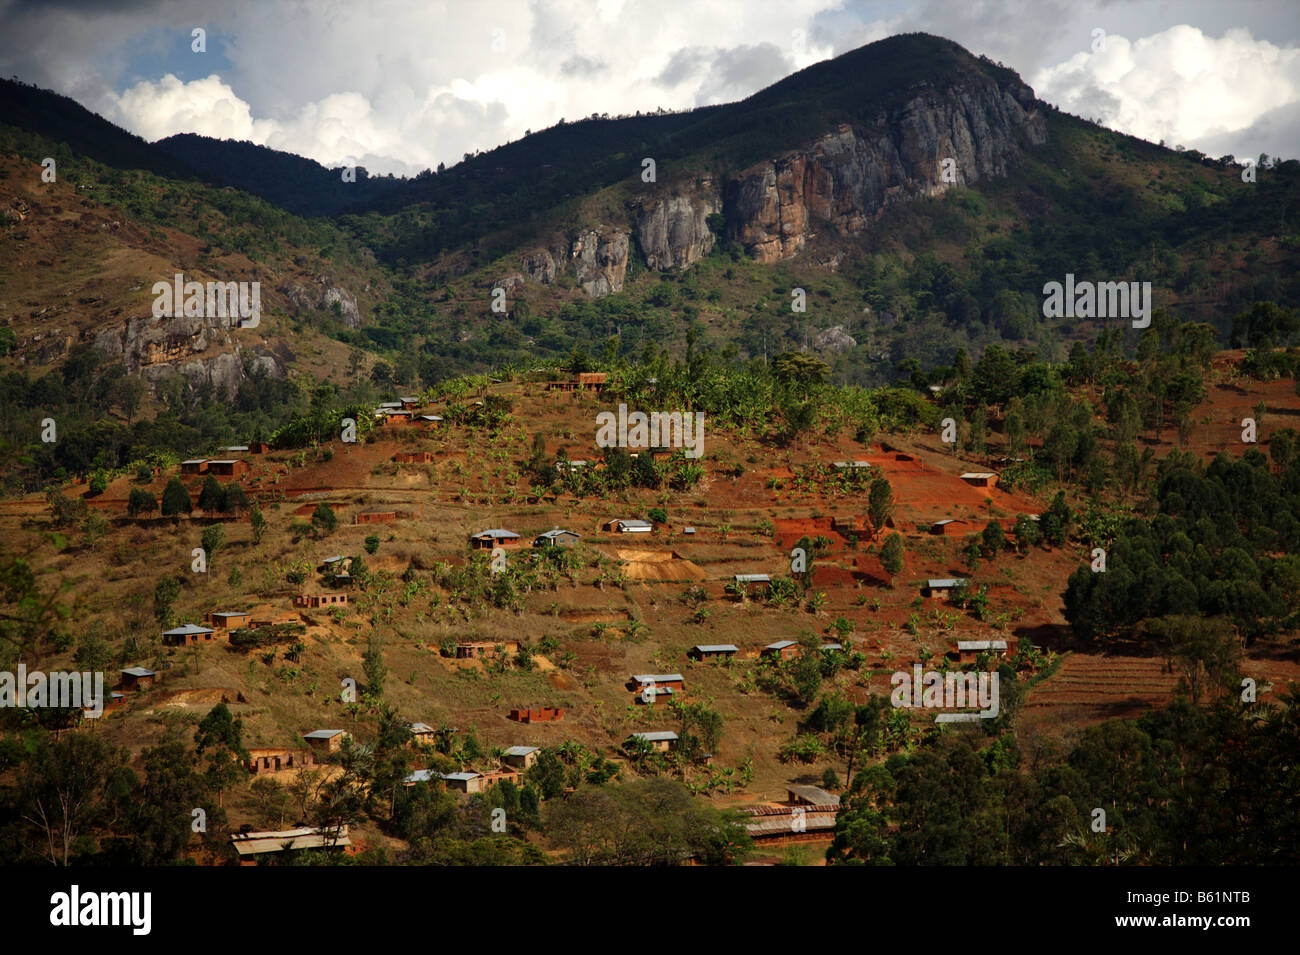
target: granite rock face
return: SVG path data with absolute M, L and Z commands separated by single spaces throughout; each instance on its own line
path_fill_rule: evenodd
M 991 81 L 945 91 L 923 90 L 899 108 L 877 117 L 874 123 L 862 128 L 844 124 L 803 149 L 758 164 L 730 177 L 723 189 L 723 210 L 727 220 L 726 238 L 740 242 L 751 256 L 766 263 L 786 258 L 802 250 L 810 238 L 823 230 L 843 236 L 860 236 L 888 204 L 938 194 L 948 187 L 1005 175 L 1024 145 L 1046 142 L 1046 119 L 1036 110 L 1032 92 L 1027 86 L 1008 91 Z M 944 181 L 945 164 L 953 182 Z
M 716 194 L 700 196 L 676 194 L 644 201 L 634 206 L 635 230 L 638 247 L 648 269 L 663 271 L 672 268 L 684 268 L 707 255 L 714 247 L 715 237 L 707 224 L 707 217 L 721 210 L 720 198 Z
M 604 232 L 590 231 L 581 232 L 573 241 L 570 252 L 577 280 L 586 293 L 594 299 L 622 290 L 627 266 L 629 247 L 629 233 L 620 231 Z

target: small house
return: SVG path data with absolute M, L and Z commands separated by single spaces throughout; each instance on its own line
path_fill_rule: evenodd
M 987 653 L 997 657 L 1005 657 L 1008 649 L 1007 640 L 973 640 L 971 641 L 958 641 L 956 655 L 958 664 L 971 664 L 976 663 L 979 655 Z
M 801 647 L 795 640 L 782 640 L 766 645 L 760 652 L 760 658 L 775 660 L 782 660 L 794 658 L 801 654 Z
M 484 779 L 481 773 L 471 771 L 452 772 L 441 775 L 441 779 L 448 790 L 468 793 L 478 793 L 484 789 Z
M 649 533 L 653 531 L 653 524 L 649 521 L 638 519 L 615 519 L 607 522 L 602 526 L 604 531 L 619 533 Z
M 478 532 L 470 536 L 469 541 L 471 548 L 492 550 L 499 546 L 506 549 L 516 548 L 522 546 L 522 540 L 519 534 L 500 528 L 495 528 Z
M 671 697 L 675 695 L 674 688 L 667 686 L 647 686 L 639 691 L 634 697 L 635 704 L 640 705 L 649 705 L 657 702 L 660 697 Z
M 209 473 L 220 476 L 237 477 L 247 473 L 250 469 L 248 463 L 241 459 L 217 459 L 208 462 L 208 469 Z
M 121 670 L 121 688 L 128 691 L 143 691 L 151 688 L 158 677 L 155 671 L 142 667 L 132 667 Z
M 186 624 L 161 633 L 163 645 L 172 646 L 192 646 L 200 640 L 212 641 L 213 629 L 192 624 Z
M 415 722 L 407 725 L 412 736 L 412 745 L 420 745 L 432 743 L 436 732 L 432 726 L 422 722 Z
M 410 411 L 420 407 L 420 401 L 418 397 L 412 396 L 403 396 L 398 399 L 401 409 Z
M 563 721 L 565 709 L 556 707 L 541 707 L 536 709 L 522 708 L 512 708 L 508 714 L 508 718 L 515 721 L 524 723 L 543 722 L 554 722 Z
M 267 772 L 273 772 L 290 769 L 296 769 L 307 765 L 307 760 L 305 754 L 297 750 L 286 748 L 252 748 L 248 750 L 249 760 L 247 767 L 250 773 L 254 775 Z
M 652 731 L 650 732 L 637 732 L 632 734 L 630 739 L 638 739 L 650 744 L 653 750 L 659 752 L 668 752 L 676 749 L 679 741 L 678 734 L 672 731 Z
M 527 770 L 535 764 L 540 754 L 540 749 L 535 746 L 514 745 L 510 747 L 503 752 L 501 759 L 503 763 L 522 770 Z
M 518 652 L 519 646 L 518 642 L 513 640 L 495 641 L 466 641 L 456 644 L 456 657 L 462 659 L 490 659 L 495 658 L 499 655 L 512 655 Z
M 295 606 L 313 609 L 335 606 L 347 606 L 349 596 L 345 593 L 316 593 L 314 594 L 301 594 L 295 597 L 294 602 Z
M 742 595 L 753 593 L 764 593 L 770 588 L 771 580 L 769 574 L 736 574 L 733 579 L 735 588 L 740 591 Z
M 930 528 L 930 533 L 943 536 L 958 536 L 965 532 L 967 522 L 959 519 L 943 519 L 933 523 Z
M 427 414 L 416 416 L 413 420 L 413 424 L 426 428 L 436 428 L 440 427 L 444 419 L 440 416 Z
M 434 462 L 434 455 L 428 451 L 398 451 L 393 458 L 394 462 L 401 464 L 430 464 Z
M 218 629 L 239 629 L 247 626 L 252 616 L 246 612 L 209 612 L 205 618 L 205 622 Z
M 941 599 L 947 597 L 955 590 L 968 587 L 968 580 L 961 578 L 949 578 L 947 579 L 929 579 L 921 589 L 921 596 L 930 599 Z
M 568 530 L 555 528 L 538 536 L 533 542 L 533 547 L 574 547 L 580 539 L 580 535 Z
M 695 660 L 713 659 L 717 658 L 728 659 L 739 652 L 739 648 L 731 644 L 720 644 L 716 645 L 696 645 L 687 652 L 687 657 Z
M 684 679 L 680 673 L 662 673 L 658 674 L 633 674 L 626 685 L 630 690 L 641 691 L 651 686 L 658 687 L 666 687 L 676 691 L 684 691 Z
M 234 455 L 249 453 L 250 449 L 248 445 L 238 445 L 234 446 L 228 446 L 218 449 L 225 454 Z
M 207 473 L 209 467 L 207 459 L 190 459 L 181 462 L 180 469 L 182 474 L 195 475 Z
M 998 483 L 998 475 L 992 472 L 968 472 L 960 475 L 960 479 L 970 486 L 992 488 Z
M 347 734 L 342 729 L 321 729 L 306 733 L 303 737 L 314 752 L 321 754 L 327 754 L 336 752 L 340 750 L 344 739 Z

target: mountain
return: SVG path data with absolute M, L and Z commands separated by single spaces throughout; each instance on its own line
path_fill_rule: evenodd
M 258 195 L 275 205 L 301 216 L 334 216 L 354 206 L 376 201 L 393 188 L 398 181 L 391 176 L 371 178 L 364 167 L 355 167 L 355 181 L 344 181 L 342 169 L 329 169 L 312 160 L 244 141 L 221 140 L 194 134 L 178 134 L 155 142 L 155 148 L 197 171 L 210 181 Z
M 577 348 L 619 356 L 703 351 L 741 361 L 792 351 L 817 352 L 841 382 L 874 385 L 894 380 L 912 362 L 934 376 L 997 342 L 1057 359 L 1101 325 L 1043 315 L 1043 285 L 1070 276 L 1101 282 L 1150 281 L 1154 306 L 1212 326 L 1227 344 L 1234 316 L 1261 300 L 1300 305 L 1300 163 L 1278 163 L 1247 184 L 1237 165 L 1123 136 L 1053 109 L 1011 71 L 942 38 L 913 34 L 892 37 L 802 70 L 740 102 L 683 112 L 568 121 L 434 173 L 345 183 L 337 170 L 259 146 L 183 135 L 148 145 L 62 98 L 10 82 L 0 147 L 12 157 L 6 215 L 34 253 L 9 259 L 3 313 L 12 361 L 34 371 L 56 367 L 77 345 L 96 345 L 152 386 L 184 367 L 191 385 L 233 395 L 249 377 L 247 346 L 186 321 L 163 328 L 150 318 L 149 287 L 183 268 L 207 279 L 261 279 L 270 305 L 255 360 L 278 376 L 338 376 L 351 348 L 366 356 L 346 362 L 405 388 L 507 363 L 566 358 Z M 94 161 L 73 164 L 55 189 L 41 189 L 27 165 L 57 149 Z M 105 286 L 100 259 L 122 266 L 105 294 L 65 295 L 70 285 Z M 70 202 L 93 217 L 68 247 Z M 1132 347 L 1138 332 L 1122 322 L 1111 327 Z M 43 307 L 60 314 L 55 335 Z
M 194 178 L 195 172 L 185 162 L 156 148 L 143 139 L 120 128 L 65 96 L 14 80 L 0 79 L 0 124 L 35 132 L 62 145 L 68 150 L 120 169 L 138 169 L 173 178 Z

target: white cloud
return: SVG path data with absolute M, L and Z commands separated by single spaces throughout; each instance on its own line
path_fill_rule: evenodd
M 1201 149 L 1217 156 L 1227 151 L 1239 156 L 1256 155 L 1261 151 L 1249 130 L 1268 115 L 1300 100 L 1300 48 L 1281 48 L 1263 40 L 1255 40 L 1246 29 L 1234 29 L 1215 39 L 1186 24 L 1134 41 L 1115 34 L 1108 35 L 1102 51 L 1079 53 L 1059 65 L 1039 71 L 1030 81 L 1039 97 L 1065 110 L 1150 141 Z M 1294 137 L 1284 152 L 1295 156 Z

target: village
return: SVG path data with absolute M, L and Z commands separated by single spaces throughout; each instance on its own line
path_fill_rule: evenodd
M 473 720 L 521 727 L 491 732 L 498 755 L 453 769 L 415 768 L 405 785 L 428 784 L 468 797 L 507 782 L 518 785 L 543 747 L 565 741 L 569 725 L 590 746 L 596 704 L 623 706 L 643 725 L 603 744 L 607 754 L 630 769 L 649 752 L 673 759 L 678 743 L 670 701 L 715 699 L 728 675 L 744 668 L 781 667 L 809 652 L 839 661 L 875 659 L 853 679 L 853 694 L 888 693 L 888 671 L 912 663 L 858 620 L 886 598 L 912 617 L 894 636 L 913 645 L 913 659 L 937 657 L 953 668 L 989 667 L 1016 658 L 1018 639 L 977 623 L 955 626 L 957 597 L 975 591 L 1014 594 L 1014 583 L 953 575 L 955 545 L 994 522 L 1012 535 L 1018 520 L 1037 520 L 1041 504 L 1000 489 L 996 472 L 888 442 L 851 449 L 852 458 L 799 462 L 754 473 L 749 490 L 728 495 L 752 510 L 753 531 L 701 499 L 689 523 L 628 502 L 612 513 L 587 499 L 548 509 L 544 497 L 482 507 L 465 489 L 449 494 L 443 481 L 410 479 L 422 471 L 448 473 L 489 452 L 448 422 L 447 403 L 408 395 L 379 404 L 361 442 L 332 441 L 315 451 L 319 466 L 301 465 L 262 442 L 220 448 L 217 456 L 181 460 L 173 474 L 157 469 L 146 493 L 179 477 L 197 510 L 206 484 L 216 478 L 241 489 L 246 505 L 207 518 L 245 526 L 254 507 L 337 521 L 338 529 L 318 542 L 308 533 L 298 546 L 313 570 L 296 593 L 268 600 L 233 597 L 158 632 L 163 667 L 125 666 L 105 708 L 110 718 L 126 711 L 148 711 L 166 696 L 216 698 L 196 691 L 212 666 L 184 663 L 223 645 L 239 658 L 265 650 L 301 662 L 313 643 L 335 639 L 342 629 L 363 635 L 374 598 L 357 587 L 358 568 L 396 572 L 401 565 L 466 567 L 486 559 L 493 575 L 530 552 L 559 560 L 580 550 L 602 567 L 595 584 L 575 591 L 569 608 L 550 611 L 601 640 L 646 629 L 645 620 L 684 595 L 697 612 L 677 628 L 685 635 L 699 629 L 711 603 L 754 617 L 777 638 L 683 643 L 680 659 L 698 675 L 640 666 L 587 665 L 585 681 L 619 685 L 622 695 L 584 701 L 571 674 L 588 646 L 566 652 L 577 660 L 558 667 L 515 622 L 499 635 L 482 625 L 465 637 L 442 637 L 433 648 L 450 674 L 514 671 L 521 645 L 550 682 L 500 708 L 473 708 Z M 804 773 L 793 776 L 773 752 L 763 788 L 779 794 L 746 803 L 739 792 L 723 800 L 746 815 L 749 835 L 764 847 L 827 843 L 840 799 Z M 294 740 L 254 717 L 255 736 L 246 767 L 250 777 L 286 778 L 309 766 L 325 772 L 350 733 L 340 726 L 300 725 Z M 535 385 L 490 385 L 477 404 L 495 393 L 554 414 L 590 419 L 607 385 L 605 373 L 583 373 Z M 347 832 L 324 833 L 306 826 L 272 832 L 243 825 L 231 840 L 241 859 L 319 846 L 356 849 Z M 815 505 L 785 517 L 760 501 L 808 472 L 829 487 L 829 515 Z M 606 466 L 599 450 L 557 424 L 553 466 L 559 479 Z M 431 742 L 447 714 L 415 709 L 407 720 L 416 767 L 437 754 Z M 450 503 L 462 528 L 458 544 L 439 531 L 433 555 L 415 557 L 421 526 Z M 862 546 L 897 531 L 906 542 L 907 570 L 901 582 Z M 878 527 L 871 527 L 863 493 L 867 476 L 890 481 L 898 496 Z M 806 622 L 778 609 L 792 580 L 822 603 Z M 724 753 L 732 767 L 741 760 L 725 751 L 692 754 L 690 772 L 712 772 Z M 374 542 L 386 532 L 394 558 L 363 556 L 359 534 Z M 918 608 L 927 614 L 939 645 L 921 646 L 914 633 Z M 622 658 L 650 663 L 672 657 L 628 642 Z M 837 622 L 813 643 L 794 637 L 822 617 Z M 663 464 L 681 449 L 647 447 L 630 451 Z M 237 712 L 249 707 L 245 692 L 219 693 Z M 620 608 L 608 605 L 606 585 L 631 593 Z M 113 509 L 115 487 L 94 504 Z M 731 452 L 715 438 L 712 458 Z M 447 454 L 456 441 L 468 441 L 460 455 Z M 339 474 L 332 488 L 320 472 Z M 1033 604 L 1021 597 L 1018 618 Z M 585 573 L 569 571 L 573 584 Z

